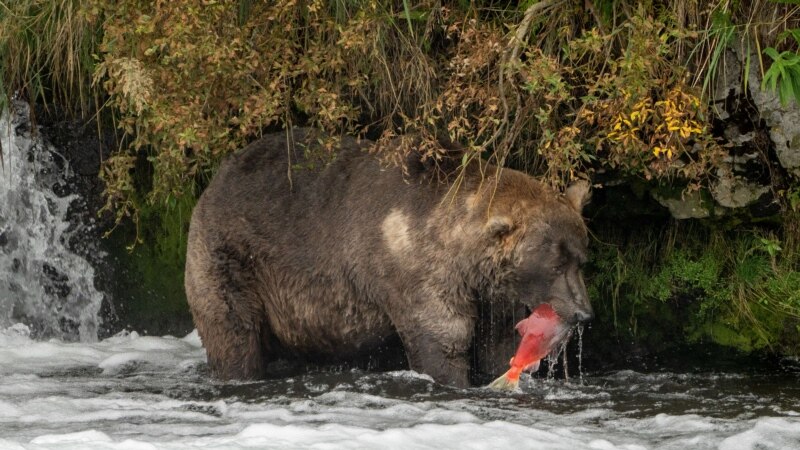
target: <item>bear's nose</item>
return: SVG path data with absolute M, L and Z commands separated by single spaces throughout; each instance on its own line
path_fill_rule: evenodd
M 594 314 L 592 310 L 591 309 L 587 311 L 583 310 L 578 310 L 574 315 L 574 321 L 577 322 L 587 322 L 593 319 L 594 318 Z

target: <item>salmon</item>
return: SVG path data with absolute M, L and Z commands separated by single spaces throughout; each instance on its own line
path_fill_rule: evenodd
M 536 371 L 539 367 L 540 360 L 549 353 L 553 346 L 563 338 L 568 328 L 550 305 L 545 303 L 537 306 L 529 317 L 519 322 L 515 328 L 522 337 L 521 341 L 514 356 L 510 360 L 510 369 L 491 383 L 488 387 L 499 390 L 517 390 L 520 375 L 524 371 Z

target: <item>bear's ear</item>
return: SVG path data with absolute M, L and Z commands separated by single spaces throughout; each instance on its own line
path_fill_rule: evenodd
M 564 195 L 570 204 L 577 212 L 581 213 L 583 208 L 589 201 L 591 197 L 590 190 L 590 185 L 588 181 L 580 180 L 571 184 L 565 191 Z
M 488 221 L 485 227 L 487 234 L 493 238 L 498 239 L 504 238 L 510 234 L 514 227 L 513 221 L 510 217 L 498 215 L 496 216 L 492 216 Z

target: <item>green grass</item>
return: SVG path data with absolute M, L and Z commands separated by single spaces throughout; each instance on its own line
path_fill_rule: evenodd
M 658 346 L 664 344 L 656 341 L 668 335 L 672 344 L 708 341 L 746 351 L 764 349 L 786 354 L 800 354 L 800 336 L 796 327 L 800 324 L 800 280 L 797 242 L 792 235 L 796 218 L 788 220 L 780 232 L 770 232 L 760 229 L 740 230 L 727 232 L 697 224 L 674 223 L 658 231 L 651 228 L 624 236 L 612 233 L 604 235 L 595 247 L 587 276 L 590 291 L 599 314 L 598 321 L 613 324 L 615 333 Z
M 7 104 L 10 95 L 16 94 L 32 103 L 55 105 L 73 112 L 85 113 L 90 110 L 95 97 L 91 82 L 94 65 L 93 53 L 98 51 L 102 22 L 94 2 L 90 0 L 0 0 L 0 109 Z

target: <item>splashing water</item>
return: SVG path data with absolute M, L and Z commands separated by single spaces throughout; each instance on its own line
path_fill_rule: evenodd
M 205 368 L 205 354 L 196 331 L 185 338 L 144 336 L 125 332 L 93 344 L 31 340 L 18 327 L 0 332 L 0 449 L 157 449 L 201 448 L 206 449 L 404 448 L 419 449 L 466 448 L 533 448 L 575 450 L 702 449 L 800 449 L 800 389 L 793 375 L 760 375 L 675 372 L 641 373 L 628 370 L 586 375 L 587 384 L 551 382 L 523 385 L 522 392 L 501 393 L 480 389 L 456 389 L 435 384 L 430 377 L 413 372 L 366 373 L 356 370 L 311 373 L 257 382 L 220 383 L 209 380 Z
M 582 385 L 584 381 L 582 362 L 583 338 L 584 325 L 579 324 L 570 329 L 565 338 L 544 358 L 547 362 L 547 369 L 546 380 L 554 380 L 556 375 L 556 367 L 560 362 L 562 366 L 562 373 L 565 382 L 570 382 L 569 369 L 568 345 L 577 333 L 578 339 L 577 359 L 578 365 L 578 383 Z
M 556 346 L 553 349 L 545 358 L 548 363 L 546 378 L 549 380 L 555 379 L 556 369 L 556 365 L 558 365 L 559 359 L 564 352 L 565 354 L 566 346 L 571 338 L 571 330 L 564 339 Z M 568 377 L 566 370 L 566 366 L 564 366 L 564 373 L 565 377 Z
M 8 326 L 20 322 L 30 327 L 34 336 L 40 338 L 58 337 L 63 340 L 97 341 L 98 313 L 103 297 L 94 287 L 94 270 L 87 260 L 69 248 L 69 241 L 77 230 L 67 219 L 69 209 L 78 195 L 57 195 L 68 190 L 67 180 L 71 172 L 68 164 L 56 150 L 44 142 L 31 127 L 28 105 L 20 102 L 12 102 L 11 111 L 0 114 L 0 141 L 3 151 L 3 166 L 0 170 L 0 278 L 0 326 Z
M 582 386 L 584 384 L 584 380 L 582 366 L 582 361 L 583 339 L 584 325 L 580 323 L 577 327 L 578 343 L 578 352 L 577 356 L 578 360 L 579 382 Z

